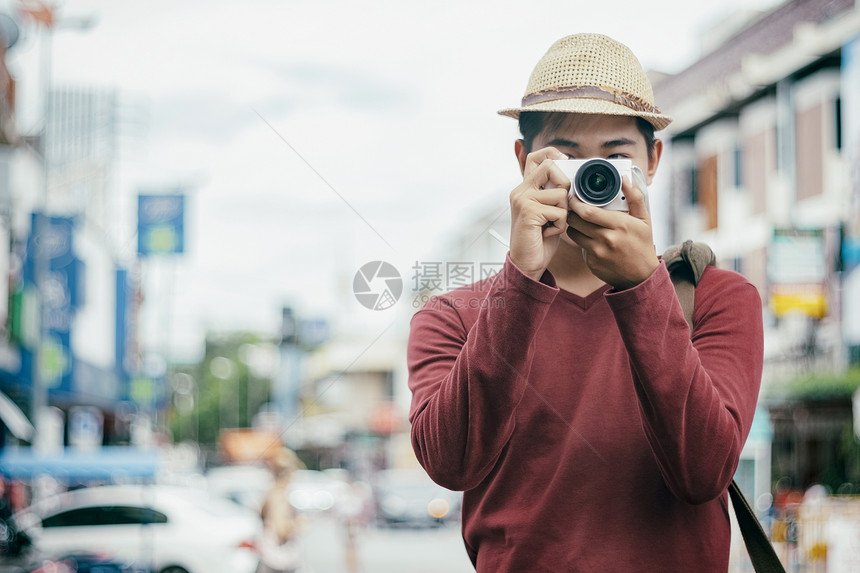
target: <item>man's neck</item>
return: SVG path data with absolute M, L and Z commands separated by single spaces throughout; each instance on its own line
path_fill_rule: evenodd
M 587 296 L 605 284 L 602 280 L 593 275 L 585 263 L 582 253 L 581 248 L 570 245 L 562 241 L 548 268 L 552 274 L 558 287 L 573 294 L 583 297 Z

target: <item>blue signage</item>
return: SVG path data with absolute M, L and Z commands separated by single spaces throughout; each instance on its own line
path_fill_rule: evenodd
M 74 218 L 47 216 L 33 212 L 31 220 L 31 231 L 27 246 L 27 256 L 24 269 L 24 283 L 36 286 L 40 294 L 43 314 L 39 356 L 44 385 L 53 390 L 71 391 L 74 365 L 74 358 L 71 348 L 71 330 L 75 312 L 84 302 L 84 264 L 74 253 L 74 231 L 76 222 Z M 22 353 L 22 366 L 28 367 L 36 357 L 26 347 Z M 37 278 L 36 268 L 38 257 L 44 257 L 44 276 Z
M 115 340 L 115 362 L 116 372 L 126 390 L 132 374 L 138 371 L 139 367 L 137 363 L 138 346 L 137 341 L 138 319 L 138 286 L 136 278 L 130 275 L 129 270 L 119 267 L 116 271 Z M 129 396 L 127 390 L 123 397 Z
M 138 255 L 147 256 L 163 254 L 179 254 L 184 252 L 184 224 L 185 196 L 180 194 L 161 194 L 157 195 L 139 195 L 138 206 Z

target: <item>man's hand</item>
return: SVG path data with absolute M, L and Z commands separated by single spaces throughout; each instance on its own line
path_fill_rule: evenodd
M 568 159 L 555 148 L 548 147 L 528 154 L 523 171 L 524 180 L 510 195 L 512 219 L 510 245 L 510 258 L 520 271 L 535 280 L 540 279 L 557 249 L 560 240 L 567 227 L 566 219 L 568 212 L 568 192 L 570 181 L 554 163 L 555 159 Z
M 570 202 L 570 211 L 567 218 L 567 235 L 582 248 L 586 264 L 594 275 L 619 290 L 630 288 L 639 284 L 648 278 L 659 265 L 653 242 L 650 216 L 643 192 L 631 183 L 630 178 L 624 177 L 622 189 L 630 213 L 608 210 L 586 204 L 573 197 Z

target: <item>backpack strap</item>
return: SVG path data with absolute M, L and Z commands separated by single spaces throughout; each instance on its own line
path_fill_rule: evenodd
M 716 257 L 711 247 L 704 243 L 687 240 L 680 245 L 672 246 L 665 251 L 662 258 L 671 274 L 680 273 L 697 285 L 707 266 L 716 266 Z
M 680 245 L 672 246 L 665 251 L 662 258 L 666 265 L 688 324 L 692 334 L 693 326 L 694 290 L 706 268 L 716 264 L 716 257 L 712 250 L 707 244 L 688 240 Z
M 729 488 L 729 492 L 738 522 L 747 551 L 756 573 L 785 573 L 785 570 L 764 530 L 759 521 L 734 479 Z
M 669 247 L 662 257 L 668 269 L 686 320 L 692 335 L 695 288 L 706 268 L 717 263 L 715 256 L 709 245 L 688 240 L 681 245 Z M 786 573 L 758 519 L 734 479 L 730 484 L 729 492 L 744 542 L 756 573 Z

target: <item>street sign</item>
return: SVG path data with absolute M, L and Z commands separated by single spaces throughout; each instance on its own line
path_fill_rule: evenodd
M 768 278 L 770 285 L 770 307 L 775 316 L 780 317 L 791 312 L 797 312 L 816 318 L 822 318 L 827 315 L 828 307 L 826 284 L 827 271 L 823 231 L 819 229 L 775 229 L 768 255 Z
M 185 195 L 175 194 L 145 195 L 141 194 L 138 198 L 138 255 L 143 256 L 170 254 L 179 254 L 184 252 Z

